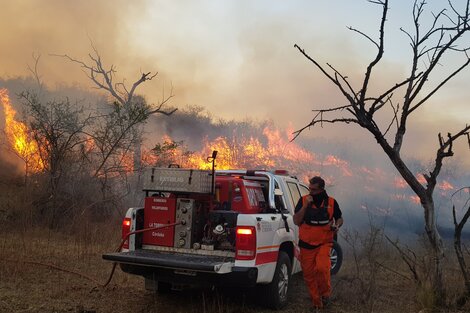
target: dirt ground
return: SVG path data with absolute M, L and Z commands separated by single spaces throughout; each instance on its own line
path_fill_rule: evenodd
M 143 278 L 126 274 L 117 269 L 111 283 L 105 288 L 100 287 L 107 279 L 113 265 L 101 259 L 102 253 L 113 251 L 118 244 L 119 229 L 104 231 L 89 226 L 90 231 L 85 232 L 81 235 L 66 235 L 50 231 L 25 229 L 3 232 L 0 242 L 0 312 L 73 312 L 77 313 L 120 312 L 219 312 L 273 312 L 260 306 L 254 290 L 242 290 L 194 289 L 178 291 L 163 295 L 145 290 Z M 381 281 L 373 286 L 379 290 L 370 290 L 373 296 L 365 302 L 363 292 L 368 290 L 366 286 L 362 286 L 357 283 L 351 266 L 345 258 L 344 267 L 333 280 L 334 292 L 332 306 L 324 312 L 419 312 L 410 292 L 410 282 L 392 275 L 387 278 L 381 277 Z M 309 298 L 300 274 L 291 279 L 290 305 L 281 312 L 311 312 Z

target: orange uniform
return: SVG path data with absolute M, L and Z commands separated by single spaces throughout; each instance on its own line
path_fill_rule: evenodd
M 339 208 L 332 197 L 326 197 L 318 208 L 313 202 L 308 209 L 309 213 L 304 216 L 304 222 L 300 225 L 299 232 L 300 260 L 305 282 L 309 290 L 313 303 L 315 307 L 323 307 L 322 298 L 327 300 L 331 295 L 331 290 L 330 271 L 331 267 L 330 254 L 334 236 L 334 232 L 331 228 L 331 221 L 333 220 L 335 205 L 340 214 Z M 299 202 L 305 203 L 307 195 L 305 196 Z

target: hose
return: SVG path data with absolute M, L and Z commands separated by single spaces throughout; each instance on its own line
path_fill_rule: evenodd
M 86 279 L 93 282 L 95 284 L 104 288 L 109 284 L 113 276 L 116 267 L 118 263 L 113 261 L 113 266 L 107 281 L 103 284 L 91 277 L 73 270 L 65 269 L 53 264 L 34 261 L 22 260 L 22 261 L 7 259 L 0 258 L 0 261 L 15 263 L 21 262 L 22 263 L 43 266 L 78 276 Z M 143 229 L 130 232 L 123 238 L 119 246 L 115 251 L 119 253 L 125 242 L 129 237 L 130 235 L 142 233 L 163 228 L 175 226 L 180 224 L 180 222 L 176 222 L 178 223 L 173 223 L 150 228 Z
M 173 223 L 164 225 L 160 225 L 160 226 L 142 229 L 127 233 L 125 237 L 122 240 L 119 246 L 115 251 L 116 252 L 120 252 L 125 242 L 129 237 L 131 235 L 142 233 L 159 229 L 164 228 L 175 226 L 180 224 L 180 222 L 176 222 L 178 223 Z M 110 283 L 112 278 L 115 271 L 116 265 L 117 267 L 118 262 L 113 262 L 113 266 L 108 279 L 102 286 L 104 288 Z

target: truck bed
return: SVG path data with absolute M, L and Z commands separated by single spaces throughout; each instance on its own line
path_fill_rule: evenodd
M 120 252 L 104 254 L 103 259 L 120 263 L 153 267 L 180 269 L 196 271 L 215 272 L 227 271 L 230 266 L 234 263 L 234 258 L 227 257 L 202 255 L 174 253 L 142 249 L 128 252 Z
M 151 278 L 155 280 L 179 284 L 211 285 L 238 286 L 254 286 L 257 280 L 258 272 L 257 267 L 240 267 L 234 266 L 235 260 L 233 257 L 175 253 L 142 249 L 132 251 L 103 254 L 103 259 L 115 262 L 120 263 L 121 269 L 125 272 Z

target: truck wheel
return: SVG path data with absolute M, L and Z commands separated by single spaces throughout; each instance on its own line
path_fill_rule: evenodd
M 341 247 L 336 241 L 333 241 L 333 246 L 330 252 L 331 268 L 330 272 L 332 276 L 333 275 L 337 274 L 340 269 L 342 265 L 343 255 Z
M 291 277 L 292 267 L 290 259 L 286 252 L 280 251 L 279 253 L 275 271 L 272 282 L 267 285 L 261 287 L 263 292 L 263 298 L 266 306 L 272 309 L 279 309 L 283 307 L 287 304 L 288 300 L 288 294 L 290 279 Z

